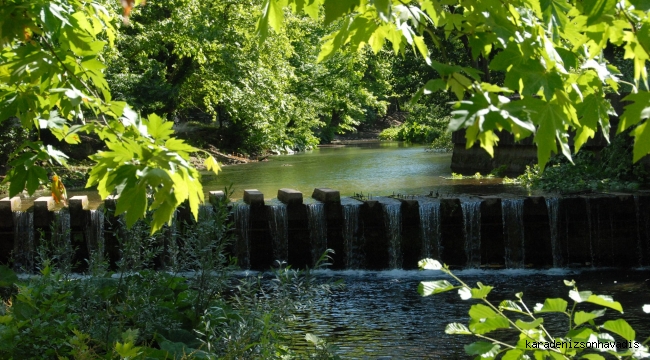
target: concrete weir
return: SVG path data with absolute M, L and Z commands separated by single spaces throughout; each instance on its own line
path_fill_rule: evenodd
M 229 204 L 234 240 L 230 250 L 244 268 L 264 270 L 283 262 L 302 268 L 315 266 L 324 249 L 334 249 L 330 263 L 334 269 L 414 269 L 421 258 L 434 257 L 454 267 L 493 268 L 598 267 L 604 266 L 633 267 L 650 266 L 650 193 L 599 193 L 564 196 L 555 195 L 519 197 L 507 194 L 486 196 L 466 195 L 437 197 L 423 196 L 402 196 L 349 198 L 330 188 L 316 188 L 309 198 L 296 190 L 283 188 L 278 191 L 277 197 L 269 200 L 257 189 L 244 190 L 243 201 Z M 125 233 L 120 221 L 113 215 L 117 199 L 111 196 L 97 209 L 89 209 L 86 196 L 71 197 L 67 209 L 55 204 L 50 197 L 39 197 L 27 210 L 18 197 L 0 199 L 0 264 L 8 264 L 29 271 L 34 271 L 34 254 L 41 241 L 65 240 L 75 252 L 74 263 L 81 264 L 93 257 L 115 264 L 120 258 L 119 238 Z M 172 227 L 181 226 L 191 218 L 182 208 L 176 215 Z M 224 198 L 223 192 L 210 192 L 209 201 L 204 207 L 213 207 Z M 176 242 L 183 243 L 176 236 L 177 231 L 164 228 L 171 236 L 165 236 L 165 248 Z M 164 253 L 155 265 L 164 267 L 168 257 Z

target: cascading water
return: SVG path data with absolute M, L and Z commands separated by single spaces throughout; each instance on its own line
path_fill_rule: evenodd
M 314 203 L 312 204 L 307 204 L 308 225 L 310 237 L 312 260 L 312 266 L 316 265 L 317 261 L 327 248 L 327 225 L 325 213 L 325 207 L 323 203 Z
M 421 258 L 432 258 L 439 259 L 442 253 L 440 237 L 441 239 L 440 224 L 440 202 L 427 202 L 421 201 L 419 204 L 420 231 L 422 240 Z
M 480 211 L 481 201 L 472 199 L 461 201 L 461 205 L 464 225 L 465 247 L 465 251 L 467 258 L 467 262 L 466 267 L 471 268 L 478 268 L 481 264 L 481 213 Z
M 235 253 L 238 258 L 240 266 L 245 269 L 250 268 L 250 239 L 249 235 L 250 227 L 250 205 L 242 202 L 235 204 L 233 209 L 234 211 L 234 218 L 235 226 L 238 236 L 235 245 Z
M 398 269 L 402 267 L 402 262 L 401 235 L 402 229 L 401 208 L 401 204 L 382 204 L 384 212 L 384 222 L 388 233 L 389 247 L 389 268 L 394 269 Z
M 100 262 L 103 260 L 104 248 L 104 212 L 100 210 L 90 210 L 89 222 L 86 227 L 85 231 L 86 241 L 89 256 L 91 261 L 95 261 L 96 260 Z
M 589 246 L 590 256 L 590 264 L 593 268 L 595 265 L 594 260 L 595 260 L 593 240 L 593 233 L 592 216 L 590 198 L 585 198 L 586 213 L 587 219 L 587 226 Z
M 637 242 L 638 264 L 639 266 L 643 266 L 643 244 L 641 230 L 641 212 L 639 199 L 638 195 L 634 195 L 633 197 L 635 205 L 636 222 L 637 238 Z
M 343 216 L 343 238 L 346 257 L 345 261 L 347 269 L 361 269 L 364 265 L 365 255 L 363 252 L 363 238 L 359 233 L 359 220 L 361 204 L 347 204 L 342 206 Z
M 21 268 L 29 272 L 33 269 L 34 237 L 33 212 L 15 211 L 17 212 L 13 212 L 14 238 L 14 246 L 13 253 L 15 268 L 20 269 Z
M 564 266 L 563 262 L 561 248 L 559 242 L 558 234 L 559 216 L 559 198 L 545 198 L 547 209 L 549 221 L 551 240 L 552 259 L 554 268 L 558 268 Z
M 285 204 L 278 204 L 276 205 L 272 205 L 268 207 L 269 215 L 269 226 L 272 239 L 273 254 L 274 260 L 277 260 L 281 262 L 288 262 L 288 225 L 287 208 Z
M 523 211 L 524 199 L 502 199 L 501 203 L 503 228 L 505 251 L 505 264 L 507 268 L 523 268 L 525 265 L 525 243 L 524 226 Z

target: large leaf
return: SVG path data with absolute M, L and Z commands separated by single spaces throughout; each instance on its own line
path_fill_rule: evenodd
M 436 281 L 425 281 L 421 282 L 418 286 L 418 293 L 423 296 L 427 296 L 443 292 L 449 291 L 455 289 L 454 285 L 449 282 L 450 281 L 444 280 L 440 280 Z
M 604 310 L 597 310 L 590 312 L 579 311 L 574 314 L 574 322 L 576 326 L 578 326 L 584 323 L 604 315 L 606 310 L 602 309 Z
M 445 329 L 445 333 L 455 335 L 471 335 L 472 333 L 466 326 L 460 323 L 451 323 L 447 325 Z
M 566 312 L 567 304 L 568 304 L 564 299 L 558 298 L 551 298 L 545 300 L 544 304 L 537 304 L 534 309 L 536 313 L 559 312 L 563 313 Z
M 610 296 L 602 295 L 592 295 L 585 301 L 595 304 L 611 308 L 620 312 L 623 313 L 622 305 L 618 302 L 613 300 Z
M 484 341 L 479 341 L 473 343 L 469 345 L 464 345 L 465 352 L 469 355 L 480 355 L 481 358 L 493 358 L 499 353 L 500 345 Z
M 625 339 L 631 341 L 635 340 L 636 332 L 625 320 L 621 319 L 607 321 L 600 327 L 606 330 L 613 332 L 619 335 Z

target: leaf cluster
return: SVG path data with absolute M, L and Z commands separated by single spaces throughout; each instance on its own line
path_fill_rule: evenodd
M 457 280 L 457 286 L 447 280 L 427 281 L 419 283 L 418 291 L 423 297 L 453 290 L 457 290 L 462 300 L 477 300 L 481 303 L 472 305 L 469 311 L 470 321 L 468 326 L 461 323 L 451 323 L 446 326 L 445 333 L 459 335 L 472 335 L 482 339 L 464 347 L 466 353 L 482 359 L 524 359 L 533 357 L 537 359 L 569 359 L 574 358 L 605 359 L 608 355 L 618 359 L 627 358 L 640 359 L 650 356 L 648 345 L 650 337 L 641 342 L 637 341 L 637 333 L 624 319 L 600 320 L 608 309 L 623 313 L 622 305 L 608 296 L 595 294 L 590 291 L 579 291 L 575 282 L 565 280 L 564 284 L 572 289 L 567 294 L 573 302 L 572 306 L 563 298 L 549 298 L 530 309 L 523 300 L 523 293 L 515 293 L 516 300 L 503 300 L 497 305 L 487 299 L 493 287 L 478 282 L 476 287 L 471 287 L 452 273 L 447 265 L 443 265 L 432 259 L 424 259 L 419 262 L 420 269 L 439 270 Z M 565 334 L 554 337 L 545 326 L 544 314 L 560 314 L 568 319 L 568 328 Z M 504 335 L 506 331 L 515 331 L 517 338 L 514 343 L 498 340 L 497 335 Z M 582 304 L 590 304 L 598 306 L 597 310 L 577 310 Z M 644 305 L 644 312 L 650 312 L 650 305 Z

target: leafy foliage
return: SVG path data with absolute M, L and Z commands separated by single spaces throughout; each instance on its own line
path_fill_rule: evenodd
M 115 18 L 101 3 L 72 0 L 45 0 L 33 1 L 13 0 L 3 3 L 1 21 L 2 30 L 0 60 L 0 123 L 16 117 L 26 131 L 34 129 L 39 135 L 36 141 L 25 140 L 12 154 L 10 162 L 11 168 L 4 182 L 10 182 L 9 192 L 11 197 L 26 188 L 31 194 L 42 184 L 48 183 L 48 173 L 44 166 L 67 165 L 68 156 L 51 145 L 46 145 L 40 138 L 40 131 L 50 131 L 58 140 L 73 144 L 80 143 L 79 133 L 93 133 L 100 137 L 109 149 L 92 157 L 98 164 L 93 171 L 86 186 L 97 185 L 103 198 L 112 193 L 124 196 L 128 201 L 119 201 L 119 211 L 127 213 L 127 224 L 131 225 L 138 219 L 143 217 L 147 209 L 155 210 L 152 231 L 156 231 L 171 219 L 172 211 L 187 199 L 195 218 L 203 195 L 198 173 L 187 162 L 190 153 L 198 150 L 172 137 L 171 124 L 154 115 L 142 119 L 123 102 L 113 100 L 109 87 L 104 75 L 103 51 L 106 46 L 115 46 Z M 216 172 L 218 168 L 212 158 L 207 166 Z M 146 196 L 153 192 L 154 202 L 148 205 Z
M 534 134 L 540 168 L 544 169 L 552 154 L 560 152 L 570 161 L 572 157 L 569 141 L 571 131 L 575 132 L 574 142 L 576 152 L 600 128 L 607 137 L 610 127 L 609 115 L 614 111 L 603 95 L 609 91 L 618 92 L 621 85 L 620 72 L 604 55 L 604 50 L 619 47 L 625 50 L 624 58 L 633 64 L 633 83 L 627 83 L 633 93 L 625 98 L 632 102 L 621 115 L 618 133 L 634 126 L 634 162 L 650 151 L 646 139 L 648 93 L 646 61 L 650 58 L 649 38 L 650 16 L 643 2 L 633 1 L 513 1 L 509 2 L 460 0 L 454 1 L 423 0 L 359 1 L 315 0 L 309 2 L 310 7 L 323 4 L 326 24 L 338 19 L 345 25 L 324 37 L 319 59 L 327 59 L 343 46 L 358 49 L 367 44 L 378 53 L 388 39 L 394 52 L 404 54 L 408 46 L 438 73 L 438 77 L 427 82 L 415 97 L 441 91 L 451 91 L 457 99 L 450 126 L 452 130 L 466 128 L 467 146 L 471 147 L 477 141 L 490 155 L 499 139 L 495 132 L 505 130 L 513 133 L 518 140 Z M 486 65 L 482 70 L 460 65 L 453 59 L 447 58 L 443 63 L 432 58 L 431 54 L 442 48 L 442 40 L 450 38 L 464 39 L 473 59 Z M 258 28 L 262 37 L 268 35 L 268 27 L 279 30 L 283 20 L 278 9 L 289 4 L 295 13 L 303 10 L 305 2 L 301 0 L 267 0 Z M 489 71 L 504 72 L 503 82 L 489 80 Z M 306 13 L 316 19 L 318 14 L 311 10 Z M 517 93 L 519 100 L 509 99 Z
M 449 323 L 444 331 L 449 334 L 464 335 L 474 335 L 482 340 L 465 346 L 466 353 L 470 355 L 478 355 L 483 359 L 516 359 L 529 358 L 544 359 L 548 358 L 557 359 L 584 358 L 591 359 L 604 359 L 606 354 L 619 359 L 623 358 L 640 359 L 649 357 L 648 344 L 650 337 L 642 342 L 636 340 L 637 333 L 624 319 L 609 320 L 596 324 L 597 319 L 605 315 L 606 309 L 611 309 L 623 314 L 622 305 L 608 296 L 594 294 L 590 291 L 579 291 L 574 281 L 563 281 L 570 288 L 569 297 L 574 302 L 570 308 L 567 301 L 561 298 L 547 298 L 543 304 L 539 303 L 531 310 L 523 300 L 523 293 L 515 294 L 517 300 L 504 300 L 497 306 L 486 298 L 493 288 L 477 282 L 477 287 L 472 288 L 452 273 L 447 265 L 443 265 L 432 259 L 424 259 L 419 262 L 420 269 L 439 270 L 453 278 L 460 285 L 454 285 L 446 280 L 420 283 L 418 291 L 423 297 L 457 289 L 462 300 L 476 299 L 483 303 L 471 305 L 469 312 L 470 319 L 469 326 L 458 323 Z M 565 315 L 569 320 L 566 334 L 554 337 L 545 326 L 545 319 L 541 314 L 550 314 Z M 583 303 L 589 303 L 602 308 L 588 312 L 576 308 Z M 507 330 L 516 333 L 517 337 L 510 337 L 510 342 L 498 340 L 496 336 L 503 336 Z
M 584 150 L 575 156 L 573 164 L 568 163 L 565 159 L 558 157 L 552 158 L 544 172 L 539 171 L 538 166 L 528 167 L 525 173 L 516 178 L 515 182 L 529 187 L 551 191 L 569 192 L 574 191 L 593 190 L 593 191 L 606 189 L 613 190 L 635 190 L 648 181 L 648 174 L 644 164 L 632 164 L 632 147 L 626 134 L 616 136 L 609 145 L 599 152 Z

